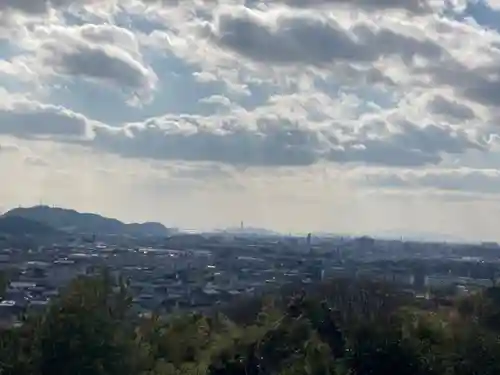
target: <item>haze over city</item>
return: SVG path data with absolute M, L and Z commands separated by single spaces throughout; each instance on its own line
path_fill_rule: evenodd
M 250 226 L 288 232 L 376 233 L 445 235 L 469 240 L 498 240 L 500 162 L 498 121 L 500 44 L 500 3 L 496 1 L 362 1 L 320 0 L 300 1 L 214 0 L 210 1 L 98 0 L 19 1 L 5 0 L 0 1 L 0 168 L 3 178 L 0 188 L 0 209 L 45 204 L 101 214 L 128 222 L 159 221 L 170 227 L 205 229 L 239 226 L 241 219 Z

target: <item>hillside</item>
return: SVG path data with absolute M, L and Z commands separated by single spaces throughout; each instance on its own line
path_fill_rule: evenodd
M 17 217 L 32 220 L 59 230 L 71 233 L 86 234 L 134 236 L 168 236 L 169 230 L 160 223 L 137 223 L 127 224 L 112 218 L 107 218 L 97 214 L 89 213 L 81 213 L 77 211 L 69 209 L 57 208 L 46 206 L 37 206 L 33 207 L 12 209 L 3 215 L 4 218 L 11 217 Z
M 57 236 L 62 234 L 61 232 L 55 229 L 49 225 L 33 220 L 26 218 L 15 216 L 0 216 L 0 235 L 15 236 L 15 237 L 24 236 Z

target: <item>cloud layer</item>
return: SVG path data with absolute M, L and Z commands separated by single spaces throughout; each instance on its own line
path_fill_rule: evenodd
M 500 18 L 494 3 L 405 0 L 312 0 L 283 0 L 272 2 L 253 0 L 174 1 L 170 0 L 0 0 L 0 159 L 8 160 L 22 154 L 21 162 L 53 174 L 44 158 L 24 152 L 35 144 L 47 151 L 58 146 L 71 153 L 91 156 L 138 167 L 182 165 L 191 171 L 170 174 L 170 187 L 189 174 L 191 184 L 208 176 L 223 190 L 238 186 L 247 192 L 249 201 L 262 193 L 250 189 L 256 177 L 269 182 L 269 196 L 274 175 L 297 176 L 301 182 L 297 188 L 304 202 L 311 199 L 303 193 L 312 175 L 317 193 L 314 204 L 329 203 L 331 198 L 321 194 L 325 170 L 349 186 L 345 191 L 406 196 L 410 192 L 455 196 L 463 193 L 473 200 L 496 199 L 500 161 L 497 107 L 500 101 L 500 30 L 493 21 Z M 147 186 L 157 192 L 162 183 L 159 172 L 151 172 Z M 282 191 L 275 196 L 284 201 L 288 193 Z

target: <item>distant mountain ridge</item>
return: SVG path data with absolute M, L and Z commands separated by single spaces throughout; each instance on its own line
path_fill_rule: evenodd
M 68 233 L 81 234 L 112 235 L 133 236 L 137 237 L 148 236 L 160 237 L 169 235 L 169 231 L 166 227 L 159 223 L 153 222 L 127 224 L 115 219 L 106 217 L 92 213 L 82 213 L 75 210 L 45 206 L 33 206 L 35 207 L 19 208 L 13 209 L 0 216 L 0 219 L 17 217 L 36 222 L 44 225 L 54 230 Z

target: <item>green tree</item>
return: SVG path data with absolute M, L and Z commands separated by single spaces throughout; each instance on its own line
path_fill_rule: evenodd
M 33 350 L 33 341 L 34 333 L 32 325 L 19 328 L 11 329 L 0 332 L 0 375 L 29 375 L 37 373 L 36 362 L 35 364 L 36 357 Z
M 51 375 L 55 374 L 66 375 L 118 375 L 135 374 L 136 366 L 134 362 L 134 341 L 132 335 L 131 328 L 125 319 L 128 306 L 130 300 L 127 295 L 126 288 L 123 282 L 117 285 L 112 282 L 108 274 L 104 274 L 99 277 L 91 278 L 82 277 L 74 281 L 58 300 L 50 306 L 36 328 L 36 352 L 40 375 Z

